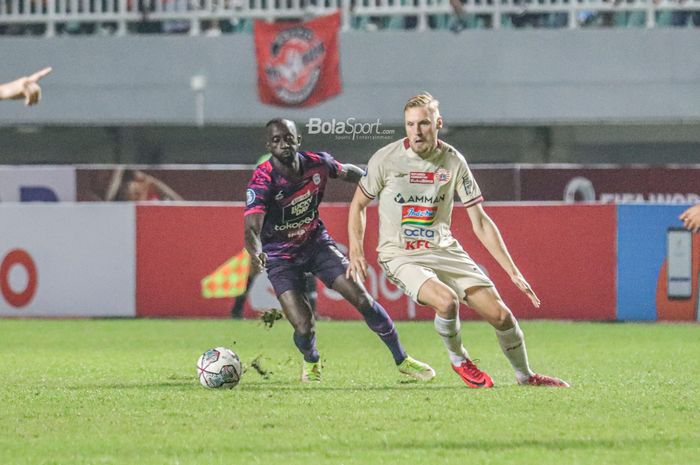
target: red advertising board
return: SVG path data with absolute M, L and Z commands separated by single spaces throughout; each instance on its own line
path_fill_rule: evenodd
M 518 206 L 486 206 L 486 211 L 498 226 L 516 264 L 542 301 L 541 309 L 533 308 L 527 297 L 518 290 L 474 235 L 462 209 L 457 209 L 453 215 L 453 233 L 476 261 L 487 270 L 504 300 L 518 318 L 576 319 L 593 320 L 614 320 L 616 300 L 616 211 L 614 205 L 530 205 Z
M 627 167 L 607 165 L 602 166 L 570 165 L 506 165 L 500 166 L 475 164 L 471 167 L 475 177 L 481 188 L 486 201 L 565 201 L 571 203 L 583 201 L 597 201 L 605 203 L 694 203 L 700 200 L 700 164 L 672 167 L 632 166 Z M 127 195 L 134 190 L 130 187 L 128 174 L 143 173 L 156 182 L 161 183 L 183 200 L 194 201 L 245 201 L 245 189 L 252 173 L 252 169 L 222 168 L 213 169 L 178 167 L 172 165 L 167 168 L 114 167 L 110 168 L 77 168 L 76 173 L 76 200 L 83 201 L 131 200 Z M 324 196 L 325 202 L 350 202 L 355 189 L 354 185 L 332 178 Z
M 550 200 L 574 202 L 579 201 L 598 201 L 606 203 L 692 203 L 700 201 L 700 169 L 697 165 L 672 167 L 630 166 L 598 166 L 572 165 L 564 168 L 548 167 L 546 165 L 534 168 L 520 168 L 520 200 Z
M 494 206 L 485 207 L 499 227 L 517 264 L 542 300 L 542 309 L 534 309 L 527 298 L 517 289 L 474 236 L 463 208 L 458 206 L 454 211 L 453 231 L 465 248 L 494 280 L 503 298 L 518 318 L 544 318 L 598 320 L 615 320 L 615 207 L 606 205 Z M 233 298 L 214 299 L 202 297 L 201 281 L 243 248 L 243 208 L 232 206 L 166 206 L 142 205 L 137 207 L 137 282 L 136 303 L 138 315 L 152 317 L 228 317 Z M 396 320 L 433 318 L 433 310 L 412 303 L 382 275 L 376 262 L 377 216 L 375 207 L 370 207 L 367 217 L 366 252 L 371 268 L 367 286 Z M 360 315 L 336 294 L 319 284 L 318 310 L 320 314 L 335 319 L 357 319 Z M 342 249 L 347 243 L 347 207 L 337 205 L 321 206 L 321 218 Z M 475 319 L 473 311 L 463 308 L 463 319 Z M 246 316 L 255 316 L 249 305 Z
M 160 317 L 226 317 L 233 301 L 226 299 L 207 299 L 202 296 L 201 281 L 229 258 L 237 254 L 243 246 L 243 232 L 242 207 L 196 205 L 192 206 L 139 205 L 136 210 L 137 228 L 136 260 L 137 264 L 136 298 L 137 316 Z

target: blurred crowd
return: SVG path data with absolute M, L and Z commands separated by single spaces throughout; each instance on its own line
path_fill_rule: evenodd
M 580 28 L 645 27 L 649 21 L 648 14 L 654 14 L 653 22 L 656 27 L 700 27 L 700 9 L 692 9 L 700 6 L 698 0 L 672 0 L 671 7 L 650 11 L 636 0 L 604 0 L 602 9 L 578 10 L 573 18 L 565 10 L 569 4 L 550 0 L 511 0 L 508 8 L 501 8 L 500 28 L 566 28 L 571 26 Z M 164 0 L 160 5 L 160 14 L 154 16 L 156 2 L 151 0 L 129 0 L 128 11 L 137 11 L 139 19 L 128 21 L 125 30 L 118 31 L 119 23 L 112 21 L 98 22 L 85 20 L 77 21 L 56 21 L 54 34 L 65 35 L 88 34 L 92 35 L 137 34 L 186 34 L 216 36 L 223 34 L 248 33 L 252 31 L 253 20 L 232 16 L 205 19 L 194 5 L 176 0 Z M 456 33 L 466 29 L 489 29 L 494 27 L 495 0 L 449 0 L 452 9 L 451 13 L 427 15 L 427 28 L 434 30 L 450 30 Z M 47 6 L 44 0 L 27 3 L 10 0 L 0 0 L 5 2 L 4 9 L 0 4 L 0 35 L 46 35 L 47 22 L 3 22 L 3 16 L 8 14 L 47 13 Z M 368 31 L 389 30 L 415 30 L 419 23 L 418 15 L 405 14 L 401 15 L 385 13 L 381 16 L 355 15 L 351 21 L 351 29 Z M 176 12 L 189 11 L 192 18 L 162 19 L 164 13 Z M 117 6 L 108 3 L 116 0 L 102 0 L 102 7 L 98 11 L 106 11 Z M 228 3 L 224 6 L 226 11 L 236 10 L 236 6 Z M 319 0 L 301 0 L 303 10 L 304 2 L 308 1 L 311 8 Z M 350 10 L 354 9 L 355 1 L 363 1 L 366 7 L 367 0 L 351 0 Z M 76 9 L 79 3 L 67 2 L 66 7 L 73 5 Z M 408 2 L 417 2 L 417 0 L 402 0 L 403 7 Z M 562 11 L 556 11 L 555 4 L 562 7 Z M 683 5 L 694 7 L 682 10 Z M 279 18 L 285 20 L 303 18 Z M 543 12 L 543 6 L 549 11 Z M 22 11 L 28 8 L 32 11 Z

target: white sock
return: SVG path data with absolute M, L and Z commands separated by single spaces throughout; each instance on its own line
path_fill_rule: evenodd
M 510 362 L 515 372 L 516 377 L 519 382 L 524 382 L 534 373 L 530 370 L 524 338 L 524 334 L 516 320 L 514 328 L 503 331 L 496 330 L 497 339 L 503 352 Z
M 434 319 L 434 325 L 437 332 L 441 337 L 446 348 L 447 348 L 452 365 L 458 366 L 469 357 L 468 353 L 462 344 L 460 330 L 461 327 L 459 318 L 448 320 L 436 315 Z

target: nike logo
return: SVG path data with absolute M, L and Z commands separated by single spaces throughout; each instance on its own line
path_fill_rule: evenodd
M 514 350 L 522 346 L 522 342 L 518 344 L 517 345 L 512 347 L 506 348 L 506 351 L 509 351 Z
M 395 176 L 396 177 L 398 178 L 407 176 L 407 173 L 396 173 Z

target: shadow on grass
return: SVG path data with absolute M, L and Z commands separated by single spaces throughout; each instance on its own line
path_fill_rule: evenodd
M 362 447 L 364 453 L 390 453 L 394 451 L 404 453 L 408 450 L 419 452 L 435 453 L 439 451 L 490 452 L 501 453 L 522 449 L 532 449 L 550 451 L 583 450 L 610 450 L 623 452 L 637 449 L 666 447 L 683 448 L 690 447 L 695 448 L 696 444 L 689 440 L 669 439 L 630 438 L 617 440 L 602 438 L 575 439 L 569 438 L 554 438 L 550 439 L 466 439 L 462 441 L 449 440 L 445 441 L 405 440 L 376 443 L 365 443 Z M 242 452 L 281 454 L 288 454 L 292 455 L 309 453 L 313 454 L 318 452 L 316 448 L 280 447 L 259 447 L 253 448 L 243 447 Z M 336 449 L 335 451 L 326 451 L 327 457 L 340 457 L 346 455 L 343 450 Z
M 269 381 L 243 383 L 233 389 L 237 391 L 254 392 L 266 392 L 274 389 L 274 391 L 301 392 L 315 391 L 324 392 L 399 391 L 415 390 L 432 391 L 463 391 L 468 389 L 458 384 L 452 385 L 444 385 L 428 383 L 397 382 L 396 384 L 376 385 L 345 385 L 341 386 L 328 384 L 304 384 L 297 382 L 290 382 L 285 380 L 273 381 Z M 173 379 L 150 382 L 116 383 L 92 383 L 80 384 L 65 386 L 69 390 L 113 389 L 118 390 L 141 389 L 185 388 L 202 389 L 198 381 L 189 378 Z M 492 391 L 499 388 L 495 387 L 487 390 L 480 391 Z

